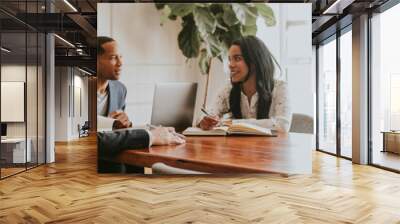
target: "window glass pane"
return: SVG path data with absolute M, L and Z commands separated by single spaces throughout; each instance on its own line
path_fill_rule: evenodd
M 38 123 L 37 115 L 38 117 L 37 108 L 37 97 L 38 99 L 37 93 L 38 89 L 37 86 L 38 76 L 37 78 L 38 70 L 37 64 L 38 60 L 37 56 L 38 52 L 37 45 L 38 37 L 36 32 L 27 32 L 27 44 L 28 51 L 27 60 L 27 72 L 26 89 L 27 93 L 26 97 L 27 109 L 27 140 L 30 145 L 30 157 L 27 164 L 28 168 L 33 167 L 37 165 L 37 131 Z
M 1 172 L 2 178 L 25 170 L 26 161 L 30 159 L 30 142 L 26 140 L 25 98 L 26 82 L 26 32 L 15 33 L 9 32 L 7 33 L 1 33 L 1 47 L 8 50 L 1 50 L 1 121 L 3 128 L 1 144 Z
M 1 119 L 2 123 L 2 137 L 0 162 L 1 172 L 1 178 L 8 176 L 35 166 L 45 162 L 45 78 L 44 74 L 45 54 L 45 35 L 20 21 L 0 11 L 0 17 L 4 23 L 0 23 L 1 45 L 1 58 L 0 62 L 1 68 L 2 103 L 0 109 L 3 115 Z M 35 18 L 32 14 L 37 13 L 44 13 L 44 1 L 9 1 L 5 0 L 0 2 L 0 7 L 21 20 L 25 20 L 28 12 Z M 15 117 L 12 120 L 6 115 Z M 30 22 L 35 23 L 31 18 Z
M 400 34 L 396 28 L 400 19 L 400 3 L 392 8 L 380 14 L 373 15 L 372 21 L 372 79 L 371 83 L 372 99 L 372 109 L 371 113 L 372 117 L 372 163 L 393 169 L 400 170 L 400 133 L 393 133 L 390 131 L 400 131 L 400 66 L 398 54 L 400 51 Z
M 319 129 L 319 137 L 318 141 L 319 145 L 319 149 L 327 152 L 336 153 L 336 39 L 326 44 L 319 47 L 319 75 L 318 79 L 319 93 L 318 99 Z
M 341 125 L 341 155 L 351 158 L 352 156 L 352 32 L 350 31 L 340 36 L 340 63 L 341 67 L 340 88 L 340 109 L 341 113 L 340 115 Z

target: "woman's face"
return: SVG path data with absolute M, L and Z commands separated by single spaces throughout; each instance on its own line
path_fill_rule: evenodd
M 229 50 L 228 55 L 230 74 L 232 84 L 233 83 L 237 83 L 245 80 L 249 71 L 249 69 L 242 55 L 241 51 L 240 46 L 236 45 L 232 45 Z

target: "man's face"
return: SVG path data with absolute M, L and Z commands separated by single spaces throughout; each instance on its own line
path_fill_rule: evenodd
M 102 45 L 102 47 L 105 51 L 102 55 L 98 55 L 97 58 L 97 68 L 98 74 L 102 79 L 109 80 L 118 80 L 120 76 L 121 69 L 122 63 L 121 56 L 118 52 L 118 50 L 117 45 L 115 41 L 111 41 L 113 42 L 108 42 Z

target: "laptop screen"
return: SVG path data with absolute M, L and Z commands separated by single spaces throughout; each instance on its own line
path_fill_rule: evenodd
M 159 125 L 173 127 L 179 132 L 184 130 L 188 127 L 192 126 L 197 89 L 197 83 L 179 82 L 172 82 L 170 83 L 158 83 L 155 88 L 152 111 L 151 124 L 155 125 Z

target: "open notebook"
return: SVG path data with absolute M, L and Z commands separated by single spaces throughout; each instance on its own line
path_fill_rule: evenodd
M 228 127 L 228 126 L 215 127 L 214 129 L 210 130 L 203 130 L 200 128 L 194 127 L 190 127 L 185 130 L 182 134 L 185 135 L 237 135 L 252 135 L 273 136 L 277 136 L 271 130 L 271 129 L 261 127 L 253 124 L 243 123 L 235 123 Z

